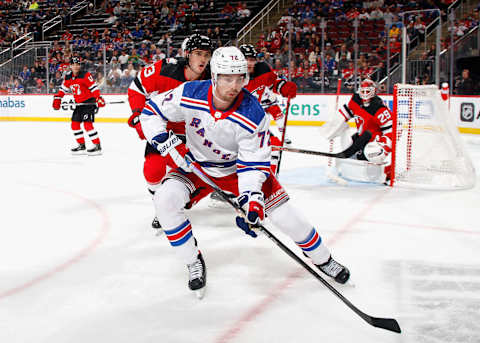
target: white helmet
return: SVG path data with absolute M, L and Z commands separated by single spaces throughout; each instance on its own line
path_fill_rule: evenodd
M 210 62 L 210 66 L 212 75 L 212 79 L 216 80 L 217 76 L 220 74 L 244 74 L 248 76 L 247 62 L 244 56 L 238 47 L 232 46 L 227 47 L 220 47 L 214 51 Z
M 371 80 L 369 79 L 365 79 L 360 83 L 359 94 L 360 98 L 364 101 L 365 104 L 368 104 L 373 97 L 375 96 L 376 92 L 376 87 L 375 83 Z

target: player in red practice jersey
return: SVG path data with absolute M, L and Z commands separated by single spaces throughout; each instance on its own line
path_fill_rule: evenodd
M 297 87 L 294 82 L 279 79 L 267 62 L 257 62 L 257 52 L 252 44 L 244 44 L 239 47 L 245 58 L 246 56 L 249 75 L 249 82 L 245 88 L 251 92 L 258 100 L 266 112 L 272 116 L 275 121 L 281 135 L 284 129 L 284 114 L 279 107 L 276 94 L 289 98 L 296 98 Z M 272 162 L 271 160 L 272 171 L 275 175 L 276 168 L 278 164 L 278 154 L 272 153 Z M 271 134 L 271 145 L 281 146 L 281 140 Z M 289 144 L 289 142 L 286 137 L 286 143 Z
M 208 37 L 197 34 L 191 35 L 185 45 L 184 59 L 172 60 L 173 59 L 159 61 L 154 64 L 144 67 L 138 74 L 128 89 L 128 97 L 132 113 L 127 123 L 130 127 L 135 128 L 140 139 L 145 139 L 139 119 L 139 116 L 145 106 L 146 101 L 154 95 L 168 91 L 187 81 L 210 78 L 210 71 L 206 70 L 210 59 L 213 48 L 211 40 Z M 158 151 L 148 143 L 146 145 L 143 173 L 148 186 L 149 192 L 153 195 L 165 175 L 167 170 L 167 166 L 172 166 L 172 162 L 168 156 L 162 157 Z M 185 123 L 179 123 L 169 122 L 167 129 L 172 131 L 183 139 L 185 139 Z M 156 217 L 151 224 L 153 228 L 159 229 L 160 225 Z
M 383 175 L 379 176 L 379 180 L 383 182 L 388 179 L 390 171 L 388 164 L 392 147 L 393 121 L 392 113 L 384 104 L 380 97 L 376 95 L 376 85 L 371 79 L 365 79 L 360 84 L 359 92 L 353 95 L 349 102 L 340 108 L 338 112 L 331 121 L 322 128 L 322 135 L 327 139 L 332 139 L 336 137 L 341 137 L 349 141 L 342 144 L 342 150 L 349 146 L 354 147 L 356 152 L 353 156 L 354 159 L 367 161 L 377 164 L 385 163 L 387 165 L 383 169 Z M 355 120 L 356 127 L 356 131 L 352 136 L 347 132 L 348 127 L 347 122 L 352 119 Z M 359 181 L 370 181 L 361 179 L 363 175 L 361 171 Z M 348 176 L 351 178 L 357 180 L 357 178 Z M 341 161 L 337 159 L 337 164 Z
M 100 155 L 102 152 L 100 142 L 97 131 L 93 127 L 94 118 L 98 108 L 105 106 L 105 100 L 101 97 L 99 88 L 90 73 L 81 69 L 80 60 L 78 57 L 73 57 L 71 61 L 71 71 L 66 74 L 60 89 L 54 97 L 53 106 L 54 110 L 59 110 L 61 105 L 61 99 L 67 93 L 72 93 L 77 106 L 74 111 L 71 120 L 71 128 L 78 144 L 79 145 L 71 150 L 72 154 L 76 155 L 88 153 L 90 155 Z M 86 150 L 85 140 L 81 126 L 82 121 L 84 128 L 87 132 L 94 146 L 90 149 Z

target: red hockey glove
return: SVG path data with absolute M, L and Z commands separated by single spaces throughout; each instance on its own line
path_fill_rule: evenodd
M 146 139 L 143 132 L 140 121 L 139 116 L 140 116 L 140 112 L 135 112 L 129 117 L 128 121 L 128 125 L 133 128 L 135 128 L 140 139 L 142 140 Z
M 280 94 L 284 97 L 291 98 L 295 98 L 297 93 L 297 85 L 293 82 L 290 81 L 286 81 L 280 89 Z
M 96 103 L 99 108 L 104 107 L 106 105 L 105 101 L 103 97 L 99 96 L 100 97 L 96 98 Z
M 180 168 L 186 172 L 190 172 L 192 171 L 185 160 L 185 156 L 189 151 L 185 144 L 181 140 L 180 138 L 173 133 L 173 131 L 170 131 L 170 134 L 164 133 L 158 135 L 152 139 L 152 144 L 160 153 L 165 158 L 168 154 L 176 166 Z
M 55 96 L 53 101 L 53 105 L 52 105 L 54 110 L 59 110 L 61 105 L 61 97 L 57 96 Z
M 260 225 L 264 218 L 264 200 L 262 192 L 258 192 L 244 191 L 237 199 L 238 204 L 245 210 L 246 216 L 245 221 L 249 224 L 254 225 Z

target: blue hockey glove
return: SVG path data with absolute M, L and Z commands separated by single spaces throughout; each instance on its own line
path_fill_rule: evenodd
M 264 200 L 262 192 L 254 191 L 245 191 L 237 197 L 237 201 L 239 205 L 245 212 L 246 216 L 245 220 L 248 224 L 255 225 L 260 225 L 264 218 Z
M 251 228 L 250 224 L 246 223 L 244 218 L 239 216 L 237 216 L 236 219 L 236 224 L 241 230 L 245 232 L 245 234 L 249 235 L 253 238 L 255 238 L 257 237 L 257 233 L 253 230 Z

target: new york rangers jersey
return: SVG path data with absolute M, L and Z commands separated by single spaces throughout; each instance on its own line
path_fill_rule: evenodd
M 213 103 L 212 85 L 211 80 L 186 82 L 174 89 L 151 98 L 146 104 L 140 117 L 141 124 L 145 135 L 150 144 L 156 146 L 155 141 L 161 134 L 166 132 L 167 122 L 185 122 L 185 127 L 187 142 L 186 144 L 194 158 L 209 176 L 216 177 L 222 177 L 237 173 L 238 179 L 239 192 L 248 191 L 260 191 L 263 183 L 269 174 L 270 165 L 269 126 L 269 120 L 256 98 L 244 88 L 232 106 L 226 111 L 216 110 Z

